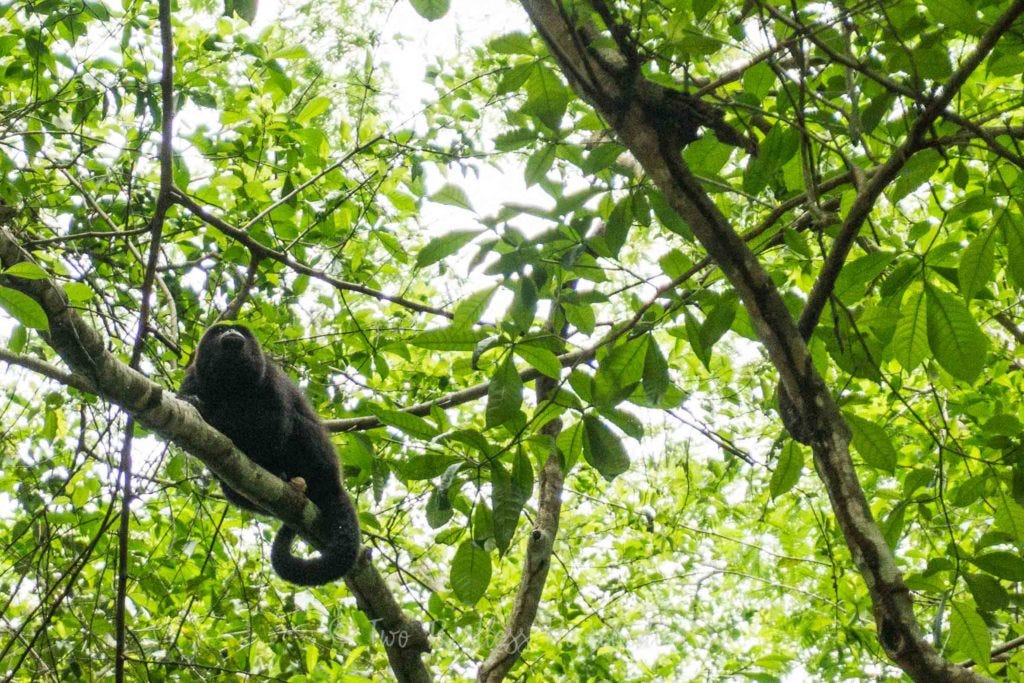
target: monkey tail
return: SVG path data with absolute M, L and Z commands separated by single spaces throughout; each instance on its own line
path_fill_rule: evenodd
M 357 516 L 353 504 L 343 491 L 341 497 L 330 509 L 323 509 L 321 514 L 325 515 L 324 526 L 329 535 L 328 544 L 319 556 L 308 559 L 301 558 L 292 554 L 292 546 L 297 533 L 295 529 L 286 525 L 281 526 L 272 544 L 271 559 L 273 568 L 282 579 L 298 585 L 309 586 L 321 585 L 341 579 L 351 571 L 358 558 L 361 542 Z

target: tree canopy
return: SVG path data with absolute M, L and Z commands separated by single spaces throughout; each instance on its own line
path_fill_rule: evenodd
M 578 680 L 847 680 L 903 676 L 916 681 L 1024 680 L 1024 19 L 1024 0 L 842 2 L 523 0 L 519 3 L 358 3 L 36 0 L 0 4 L 0 605 L 0 674 L 7 680 Z M 218 320 L 245 322 L 329 424 L 358 510 L 367 553 L 345 582 L 300 591 L 273 575 L 267 553 L 282 517 L 317 547 L 316 508 L 283 482 L 262 472 L 173 393 L 204 329 Z M 213 472 L 273 513 L 259 519 L 226 503 Z

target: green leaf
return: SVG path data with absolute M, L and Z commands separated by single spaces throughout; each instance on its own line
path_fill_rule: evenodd
M 943 157 L 935 149 L 927 149 L 912 156 L 901 171 L 890 192 L 890 200 L 894 203 L 905 197 L 916 189 L 922 184 L 929 181 L 944 161 Z
M 466 540 L 461 543 L 452 561 L 450 572 L 450 584 L 457 598 L 467 605 L 474 606 L 484 594 L 490 582 L 492 570 L 490 557 L 488 553 L 480 548 L 472 541 Z
M 998 580 L 987 574 L 965 573 L 964 578 L 970 592 L 979 608 L 985 611 L 993 611 L 1003 609 L 1009 605 L 1010 598 L 1008 593 Z
M 1002 229 L 1003 240 L 1007 249 L 1007 256 L 1006 267 L 1011 279 L 1018 288 L 1024 288 L 1024 227 L 1019 216 L 1006 210 L 1001 217 L 999 222 Z
M 1024 543 L 1024 507 L 1014 501 L 1001 490 L 997 500 L 991 500 L 988 502 L 997 504 L 994 519 L 996 528 L 1012 536 L 1017 543 Z
M 1011 581 L 1024 581 L 1024 560 L 1018 554 L 1005 551 L 993 551 L 973 558 L 972 563 L 979 568 L 999 578 Z
M 556 380 L 560 379 L 562 370 L 561 363 L 556 355 L 552 352 L 546 349 L 540 347 L 527 344 L 517 344 L 514 348 L 514 352 L 531 366 L 546 376 Z
M 453 509 L 448 497 L 447 488 L 435 487 L 432 491 L 427 503 L 425 510 L 426 521 L 432 529 L 437 529 L 445 525 L 453 517 Z
M 468 328 L 480 322 L 494 295 L 497 290 L 497 286 L 492 286 L 469 295 L 459 302 L 453 312 L 452 327 Z
M 758 194 L 768 186 L 777 176 L 786 162 L 793 158 L 799 148 L 799 132 L 792 126 L 780 124 L 775 124 L 763 141 L 759 155 L 749 160 L 743 179 L 743 187 L 746 192 L 754 195 Z
M 663 194 L 652 189 L 648 194 L 651 206 L 660 224 L 672 232 L 688 240 L 693 238 L 692 232 L 689 226 L 683 218 L 667 202 Z
M 883 535 L 890 549 L 895 550 L 902 535 L 905 523 L 906 501 L 900 501 L 890 512 L 879 525 Z
M 18 322 L 23 326 L 34 329 L 48 330 L 48 320 L 44 310 L 36 301 L 20 291 L 6 287 L 0 286 L 0 306 Z
M 63 285 L 63 288 L 70 301 L 77 304 L 81 304 L 91 300 L 94 293 L 91 287 L 87 284 L 83 282 L 70 282 Z
M 434 21 L 443 17 L 447 14 L 450 4 L 450 0 L 410 0 L 411 5 L 418 14 L 429 21 Z
M 970 383 L 975 381 L 985 366 L 989 342 L 963 302 L 953 296 L 934 287 L 928 287 L 926 291 L 927 307 L 927 323 L 929 344 L 939 364 L 954 377 Z
M 409 343 L 420 348 L 443 351 L 473 351 L 478 343 L 486 337 L 486 332 L 463 326 L 454 326 L 425 331 L 412 338 Z
M 655 339 L 651 338 L 647 346 L 642 373 L 642 383 L 645 395 L 652 405 L 657 405 L 671 384 L 669 373 L 668 363 Z
M 972 604 L 966 602 L 954 600 L 951 604 L 950 615 L 950 634 L 948 647 L 980 664 L 983 668 L 987 669 L 990 658 L 991 644 L 991 637 L 986 624 Z
M 726 296 L 719 299 L 707 314 L 699 330 L 700 346 L 710 354 L 711 349 L 731 326 L 736 316 L 737 302 L 735 298 Z
M 876 422 L 866 420 L 849 413 L 843 413 L 852 431 L 852 444 L 858 453 L 868 465 L 890 473 L 894 472 L 898 456 L 897 452 L 893 446 L 885 429 Z
M 792 489 L 798 482 L 802 473 L 804 462 L 804 456 L 802 448 L 791 439 L 787 439 L 786 444 L 781 450 L 769 483 L 769 492 L 772 499 L 777 498 Z
M 553 130 L 557 130 L 568 105 L 569 93 L 555 72 L 542 62 L 537 62 L 534 71 L 526 83 L 527 100 L 522 107 L 520 111 L 524 114 L 535 116 L 545 125 Z
M 319 659 L 319 651 L 317 645 L 313 643 L 307 643 L 304 648 L 305 657 L 304 658 L 305 668 L 307 672 L 312 673 Z
M 627 397 L 643 376 L 648 343 L 648 336 L 641 336 L 617 344 L 600 363 L 595 378 L 595 402 L 610 405 L 614 405 Z
M 776 74 L 767 63 L 762 62 L 744 71 L 742 82 L 744 91 L 756 100 L 762 100 L 769 92 L 774 85 L 776 80 Z
M 923 291 L 913 291 L 906 296 L 903 303 L 891 343 L 892 352 L 894 357 L 904 370 L 909 371 L 915 368 L 926 358 L 930 351 L 928 343 L 928 334 L 925 297 Z
M 431 201 L 441 204 L 453 206 L 471 211 L 474 211 L 471 202 L 463 189 L 455 184 L 448 183 L 430 197 Z
M 544 146 L 529 157 L 525 166 L 524 175 L 526 186 L 529 187 L 542 181 L 552 166 L 556 157 L 557 149 L 556 145 L 551 144 Z
M 894 254 L 887 252 L 875 252 L 853 260 L 845 265 L 836 281 L 834 293 L 844 303 L 851 304 L 856 302 L 865 295 L 868 285 L 884 271 L 894 258 Z
M 949 27 L 975 33 L 982 32 L 983 28 L 977 17 L 977 11 L 969 0 L 925 0 L 924 4 L 930 14 L 936 21 Z
M 672 249 L 659 258 L 658 263 L 664 274 L 672 280 L 676 280 L 692 269 L 694 264 L 692 260 L 687 257 L 678 249 Z
M 300 125 L 304 125 L 308 123 L 313 119 L 327 111 L 331 104 L 331 100 L 324 96 L 318 96 L 310 100 L 294 118 L 294 122 Z
M 374 406 L 370 410 L 382 423 L 394 427 L 415 438 L 427 440 L 431 439 L 439 433 L 437 429 L 423 418 L 406 412 L 381 409 Z
M 533 470 L 527 457 L 520 449 L 517 453 L 511 477 L 500 462 L 493 462 L 491 470 L 493 521 L 495 542 L 503 555 L 507 551 L 522 511 L 532 492 L 533 480 Z
M 40 280 L 45 279 L 49 276 L 41 267 L 34 263 L 29 261 L 23 261 L 14 264 L 3 271 L 3 275 L 29 280 Z
M 583 442 L 583 454 L 586 461 L 593 467 L 606 479 L 610 481 L 629 468 L 629 457 L 618 436 L 598 418 L 588 414 L 583 420 L 585 431 L 585 438 Z
M 467 230 L 465 231 L 454 231 L 432 239 L 419 253 L 416 260 L 415 267 L 419 269 L 440 261 L 448 256 L 453 254 L 474 239 L 482 231 L 476 230 Z
M 625 243 L 632 225 L 632 208 L 630 199 L 627 197 L 616 203 L 608 217 L 603 235 L 605 244 L 608 250 L 608 256 L 617 257 L 622 247 Z
M 958 271 L 960 289 L 965 299 L 970 300 L 991 281 L 995 263 L 995 243 L 996 231 L 994 227 L 984 231 L 972 240 L 962 254 Z
M 488 397 L 485 412 L 485 424 L 489 428 L 501 425 L 517 416 L 522 405 L 523 393 L 523 385 L 515 366 L 511 353 L 498 367 L 490 381 L 488 389 Z
M 514 54 L 531 55 L 534 53 L 532 39 L 527 34 L 520 32 L 513 32 L 491 39 L 487 44 L 490 51 L 496 54 Z
M 562 456 L 563 464 L 563 470 L 566 474 L 574 467 L 583 451 L 586 439 L 585 430 L 582 422 L 579 422 L 564 430 L 556 438 L 556 445 Z

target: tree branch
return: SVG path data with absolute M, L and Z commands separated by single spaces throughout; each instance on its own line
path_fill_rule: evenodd
M 685 221 L 739 294 L 771 359 L 778 370 L 785 390 L 797 400 L 800 414 L 812 428 L 814 456 L 847 545 L 872 597 L 878 637 L 886 652 L 912 679 L 920 681 L 978 681 L 987 679 L 944 660 L 924 638 L 914 616 L 913 605 L 893 555 L 870 511 L 849 452 L 850 432 L 825 383 L 811 362 L 806 346 L 775 285 L 756 258 L 701 187 L 681 158 L 678 123 L 648 104 L 657 97 L 642 98 L 633 96 L 639 89 L 659 89 L 655 83 L 638 84 L 603 66 L 616 60 L 602 53 L 609 51 L 607 39 L 594 48 L 579 27 L 587 21 L 570 21 L 554 0 L 521 0 L 534 25 L 566 74 L 592 73 L 597 84 L 591 92 L 583 80 L 570 78 L 570 85 L 610 123 L 669 203 Z M 1024 12 L 1024 0 L 1016 0 L 979 43 L 975 58 Z M 942 111 L 947 91 L 923 112 L 922 119 Z M 957 73 L 966 79 L 968 63 Z M 959 81 L 952 79 L 948 85 L 956 90 Z M 587 6 L 576 4 L 578 12 Z
M 409 300 L 400 296 L 390 295 L 359 284 L 340 280 L 296 261 L 290 255 L 270 248 L 251 238 L 245 231 L 235 227 L 206 210 L 190 197 L 179 190 L 174 190 L 174 201 L 188 210 L 204 222 L 231 237 L 248 248 L 253 255 L 261 258 L 265 257 L 283 264 L 296 272 L 304 274 L 328 284 L 341 291 L 350 291 L 366 295 L 379 300 L 391 302 L 417 312 L 426 313 L 452 319 L 453 314 L 443 309 Z
M 548 438 L 549 454 L 539 476 L 539 499 L 535 525 L 529 537 L 520 583 L 507 624 L 500 640 L 492 649 L 477 673 L 479 683 L 500 683 L 519 659 L 528 642 L 536 618 L 550 566 L 559 524 L 564 478 L 562 460 L 555 442 L 562 428 L 561 419 L 555 418 L 541 427 L 540 433 Z M 557 384 L 553 379 L 543 376 L 538 378 L 535 389 L 538 406 L 542 405 L 554 395 Z
M 30 280 L 0 275 L 0 284 L 21 291 L 39 303 L 47 315 L 49 330 L 42 336 L 76 375 L 84 376 L 100 397 L 123 408 L 143 426 L 197 458 L 230 487 L 255 501 L 269 513 L 299 529 L 303 538 L 319 549 L 324 547 L 325 539 L 317 535 L 319 510 L 294 487 L 257 465 L 236 448 L 229 439 L 206 423 L 193 406 L 177 398 L 123 363 L 106 350 L 103 338 L 70 307 L 64 291 L 48 280 Z M 358 604 L 380 633 L 391 665 L 399 681 L 417 683 L 431 680 L 421 655 L 431 649 L 422 625 L 404 614 L 382 578 L 365 552 L 346 581 Z M 0 229 L 0 269 L 31 259 L 6 229 Z
M 882 192 L 896 177 L 913 155 L 923 147 L 924 136 L 971 75 L 995 46 L 999 39 L 1009 28 L 1018 14 L 1011 8 L 982 37 L 973 51 L 942 87 L 938 96 L 932 99 L 914 122 L 905 141 L 878 170 L 859 192 L 844 221 L 840 232 L 812 290 L 797 326 L 804 339 L 809 339 L 829 298 L 855 239 Z

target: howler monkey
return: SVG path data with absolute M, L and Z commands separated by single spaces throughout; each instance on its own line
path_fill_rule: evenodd
M 205 420 L 228 437 L 248 457 L 274 474 L 305 489 L 306 496 L 320 508 L 329 542 L 320 556 L 310 559 L 298 558 L 290 551 L 297 532 L 286 524 L 281 526 L 272 544 L 271 559 L 275 571 L 285 580 L 300 585 L 320 585 L 342 578 L 351 570 L 358 556 L 360 536 L 355 507 L 343 487 L 338 458 L 325 428 L 301 391 L 266 355 L 249 329 L 238 324 L 218 324 L 208 329 L 200 341 L 192 364 L 187 368 L 179 394 L 196 405 Z M 240 507 L 255 511 L 262 510 L 221 481 L 223 492 L 229 501 Z

